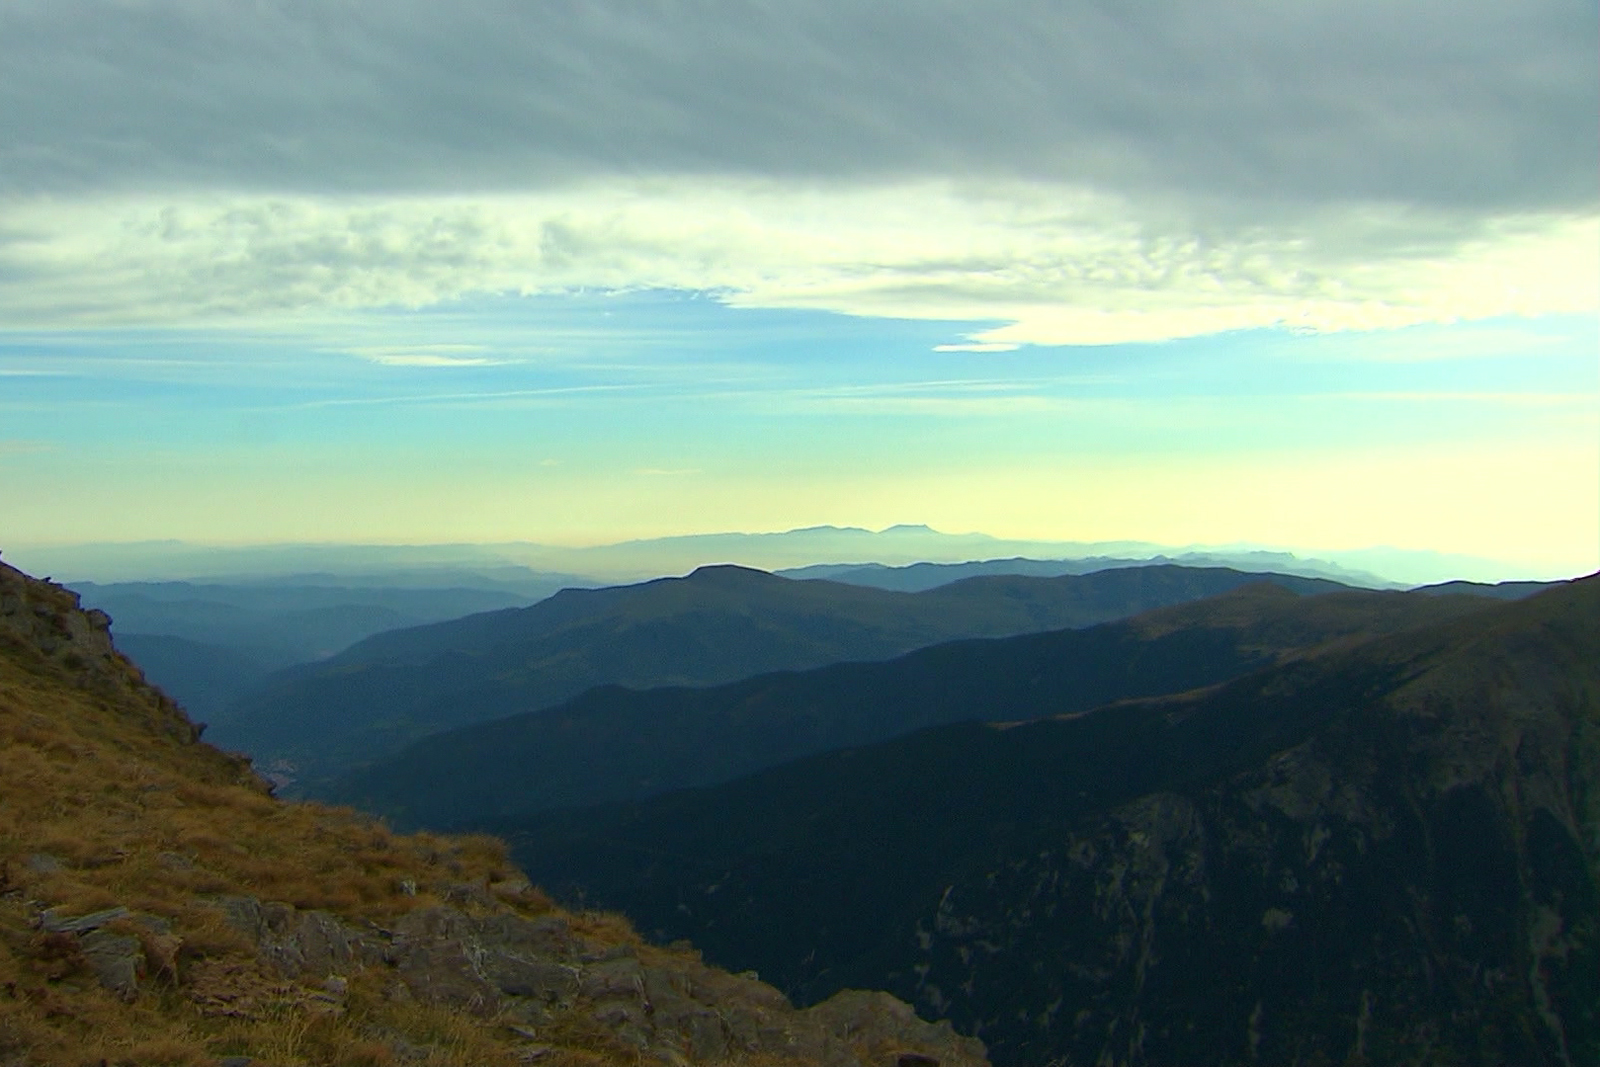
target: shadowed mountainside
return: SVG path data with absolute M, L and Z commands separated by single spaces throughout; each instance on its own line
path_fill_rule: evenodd
M 325 657 L 378 632 L 460 617 L 470 613 L 522 606 L 538 598 L 516 590 L 493 587 L 418 587 L 338 584 L 331 578 L 313 584 L 314 575 L 296 579 L 247 583 L 179 582 L 76 583 L 72 586 L 86 606 L 106 611 L 117 623 L 118 634 L 166 635 L 237 649 L 275 668 Z
M 105 613 L 79 610 L 76 595 L 0 564 L 0 1063 L 12 1067 L 218 1067 L 219 1063 L 266 1067 L 509 1067 L 531 1063 L 570 1067 L 761 1064 L 773 1067 L 983 1067 L 983 1048 L 882 994 L 853 992 L 800 1012 L 768 985 L 706 966 L 691 949 L 652 949 L 615 916 L 565 913 L 521 878 L 492 838 L 398 837 L 374 821 L 345 811 L 273 800 L 245 762 L 199 742 L 197 728 L 111 646 Z
M 273 667 L 240 648 L 165 634 L 119 633 L 116 639 L 119 650 L 138 663 L 146 678 L 180 704 L 191 718 L 198 722 L 209 722 L 243 693 L 255 688 L 273 673 Z
M 1230 679 L 1290 653 L 1337 639 L 1353 639 L 1485 609 L 1495 602 L 1478 598 L 1349 591 L 1304 597 L 1264 581 L 1222 595 L 1095 627 L 938 645 L 886 662 L 837 664 L 815 670 L 764 675 L 716 688 L 596 689 L 559 706 L 431 736 L 393 757 L 352 773 L 317 794 L 392 818 L 398 825 L 440 828 L 544 808 L 636 798 L 687 786 L 710 785 L 808 754 L 881 740 L 927 726 L 966 720 L 1034 718 L 1083 710 L 1109 701 L 1185 690 Z
M 1151 1067 L 1168 1063 L 1590 1066 L 1600 1062 L 1600 578 L 1583 579 L 1525 600 L 1286 662 L 1200 693 L 1109 705 L 1090 712 L 1002 728 L 969 722 L 799 761 L 728 784 L 602 808 L 555 812 L 498 825 L 544 884 L 627 912 L 656 938 L 692 936 L 724 966 L 753 967 L 803 1000 L 861 981 L 888 988 L 984 1037 L 996 1063 Z
M 1263 577 L 1230 570 L 1150 567 L 1063 578 L 984 577 L 913 595 L 829 582 L 785 580 L 760 571 L 724 566 L 703 568 L 686 577 L 594 590 L 570 589 L 528 608 L 499 611 L 375 636 L 328 660 L 284 673 L 213 721 L 213 737 L 269 766 L 285 760 L 307 784 L 393 753 L 424 735 L 554 705 L 598 685 L 617 684 L 635 687 L 719 684 L 770 671 L 804 669 L 842 661 L 886 659 L 917 648 L 963 637 L 998 636 L 1085 625 L 1222 592 Z M 1342 588 L 1316 579 L 1269 576 L 1289 589 L 1312 592 Z
M 245 582 L 171 582 L 73 583 L 87 607 L 106 611 L 116 622 L 118 641 L 139 662 L 146 675 L 199 721 L 219 721 L 236 699 L 260 685 L 271 673 L 292 665 L 321 659 L 377 632 L 459 617 L 469 613 L 525 605 L 555 590 L 532 583 L 502 586 L 485 577 L 481 587 L 401 584 L 426 581 L 427 576 L 396 574 L 359 579 L 355 576 L 302 575 Z M 439 574 L 441 580 L 471 575 Z

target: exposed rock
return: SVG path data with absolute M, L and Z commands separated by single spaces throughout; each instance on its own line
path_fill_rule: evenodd
M 948 1022 L 929 1023 L 918 1017 L 911 1006 L 886 993 L 850 990 L 842 992 L 808 1010 L 807 1014 L 821 1023 L 833 1035 L 877 1051 L 871 1067 L 962 1067 L 986 1063 L 984 1046 L 979 1040 L 957 1034 Z
M 25 864 L 32 873 L 42 875 L 59 872 L 65 868 L 64 862 L 58 857 L 45 853 L 36 853 L 29 856 Z
M 145 959 L 143 947 L 138 938 L 114 933 L 104 929 L 95 929 L 80 937 L 79 944 L 84 958 L 102 986 L 125 1000 L 133 1000 L 138 994 L 140 980 L 145 974 Z
M 81 934 L 98 929 L 114 921 L 128 917 L 132 914 L 128 908 L 119 906 L 75 917 L 67 915 L 62 908 L 51 908 L 43 912 L 40 918 L 40 928 L 47 933 L 68 933 Z
M 279 973 L 288 978 L 324 978 L 332 974 L 349 973 L 363 965 L 382 962 L 385 952 L 383 944 L 372 935 L 364 933 L 325 911 L 301 911 L 286 903 L 263 903 L 254 897 L 225 897 L 218 901 L 230 924 L 256 941 L 261 957 Z
M 112 620 L 103 610 L 82 610 L 78 594 L 47 580 L 36 580 L 0 562 L 0 642 L 28 657 L 39 659 L 74 679 L 75 683 L 103 693 L 138 691 L 155 698 L 157 712 L 146 724 L 182 743 L 198 742 L 199 731 L 170 698 L 146 682 L 142 673 L 113 647 L 110 630 Z
M 175 975 L 182 940 L 173 934 L 170 922 L 158 916 L 134 912 L 122 905 L 78 916 L 71 915 L 63 908 L 46 909 L 38 915 L 38 927 L 44 935 L 70 938 L 86 964 L 104 987 L 126 1000 L 133 1000 L 138 994 L 141 981 L 151 972 Z M 134 933 L 115 932 L 133 927 Z
M 499 1006 L 498 992 L 479 968 L 483 952 L 473 935 L 470 920 L 461 912 L 445 907 L 432 907 L 412 912 L 397 926 L 389 959 L 413 995 L 423 1001 L 438 1003 L 484 1015 L 492 1014 Z
M 20 640 L 47 657 L 80 670 L 92 670 L 120 660 L 112 645 L 110 634 L 110 617 L 99 610 L 81 611 L 77 594 L 47 581 L 37 581 L 0 562 L 0 631 Z
M 574 1012 L 600 1027 L 613 1040 L 661 1063 L 713 1062 L 737 1055 L 785 1055 L 828 1067 L 897 1067 L 902 1062 L 920 1067 L 976 1067 L 985 1063 L 981 1042 L 956 1036 L 948 1025 L 920 1021 L 909 1006 L 885 994 L 846 993 L 807 1011 L 796 1011 L 779 991 L 752 977 L 717 971 L 690 955 L 597 942 L 574 930 L 567 919 L 553 915 L 532 918 L 503 909 L 479 916 L 448 904 L 417 908 L 388 930 L 361 930 L 328 914 L 245 897 L 226 897 L 216 901 L 232 925 L 255 940 L 262 962 L 288 980 L 323 979 L 321 989 L 284 992 L 314 1009 L 339 1010 L 345 987 L 341 976 L 372 967 L 390 967 L 400 982 L 392 995 L 507 1020 L 521 1035 L 536 1039 L 539 1027 Z M 251 990 L 229 988 L 227 974 L 208 975 L 207 991 L 220 1014 L 248 1014 Z

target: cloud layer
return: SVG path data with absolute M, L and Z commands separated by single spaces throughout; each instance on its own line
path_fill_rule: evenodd
M 302 318 L 362 308 L 424 305 L 475 292 L 658 287 L 721 291 L 731 303 L 997 322 L 966 344 L 1079 343 L 1155 339 L 1267 325 L 1333 330 L 1596 307 L 1600 71 L 1594 6 L 1558 0 L 1387 0 L 1150 0 L 1003 0 L 892 5 L 855 0 L 546 0 L 535 5 L 504 0 L 259 0 L 11 0 L 0 14 L 0 309 L 13 324 L 43 325 Z
M 1424 322 L 1593 310 L 1600 285 L 1600 220 L 1558 215 L 1481 221 L 1351 208 L 1272 227 L 1207 228 L 1194 220 L 1147 213 L 1131 202 L 1051 187 L 961 188 L 939 183 L 814 191 L 779 182 L 701 184 L 661 181 L 550 194 L 472 198 L 351 199 L 211 196 L 177 203 L 143 198 L 60 204 L 42 201 L 12 209 L 12 235 L 0 245 L 0 313 L 13 326 L 304 322 L 365 308 L 427 306 L 479 293 L 655 288 L 715 291 L 733 305 L 824 309 L 864 315 L 997 322 L 957 347 L 1145 341 L 1272 326 L 1315 331 L 1391 328 Z M 460 365 L 474 354 L 383 350 L 367 355 L 377 361 Z
M 930 175 L 1015 178 L 1259 202 L 1353 200 L 1525 210 L 1594 204 L 1600 151 L 1592 118 L 1599 80 L 1593 45 L 1600 22 L 1592 5 L 1556 0 L 1464 0 L 1446 5 L 1427 0 L 1160 0 L 1132 5 L 1116 0 L 935 0 L 908 6 L 853 0 L 470 0 L 445 6 L 425 0 L 264 0 L 246 5 L 182 0 L 11 0 L 0 20 L 1 181 L 14 193 L 84 187 L 144 190 L 174 184 L 319 193 L 493 191 L 620 174 L 700 174 L 894 181 Z

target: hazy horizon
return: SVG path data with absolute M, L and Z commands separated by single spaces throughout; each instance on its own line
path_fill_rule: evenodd
M 1454 580 L 1485 582 L 1568 579 L 1591 573 L 1584 570 L 1540 569 L 1516 562 L 1383 545 L 1341 550 L 1241 543 L 1170 545 L 1131 541 L 1081 542 L 1000 538 L 980 532 L 945 532 L 920 524 L 898 524 L 878 530 L 823 525 L 779 531 L 724 531 L 584 545 L 501 542 L 412 543 L 294 542 L 213 544 L 174 540 L 54 544 L 0 544 L 0 561 L 74 582 L 279 580 L 300 576 L 384 578 L 403 584 L 407 576 L 480 573 L 485 580 L 497 572 L 570 577 L 577 580 L 616 583 L 682 575 L 703 566 L 731 564 L 773 571 L 796 571 L 815 566 L 870 564 L 899 567 L 922 563 L 952 564 L 1013 559 L 1103 561 L 1109 566 L 1154 560 L 1322 575 L 1363 584 L 1419 585 Z

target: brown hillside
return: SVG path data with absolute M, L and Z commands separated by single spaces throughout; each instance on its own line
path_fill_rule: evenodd
M 977 1065 L 985 1062 L 980 1044 L 921 1021 L 887 995 L 853 993 L 800 1013 L 754 976 L 732 976 L 700 964 L 697 953 L 645 947 L 619 917 L 557 910 L 510 865 L 498 840 L 397 835 L 352 811 L 276 801 L 246 763 L 202 743 L 189 719 L 113 648 L 105 615 L 79 610 L 75 595 L 0 564 L 0 1067 L 82 1067 L 86 1065 L 317 1065 L 684 1064 Z

